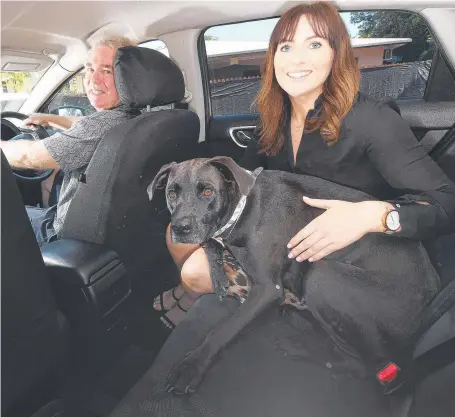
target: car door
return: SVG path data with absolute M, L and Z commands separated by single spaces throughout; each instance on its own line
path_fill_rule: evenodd
M 453 70 L 448 64 L 443 51 L 423 18 L 413 12 L 387 11 L 340 13 L 351 35 L 355 54 L 361 71 L 361 91 L 377 99 L 395 99 L 400 107 L 402 117 L 407 120 L 416 137 L 429 153 L 448 140 L 455 124 L 455 83 Z M 212 27 L 205 30 L 200 39 L 199 47 L 206 102 L 206 146 L 209 156 L 227 155 L 239 160 L 259 119 L 254 101 L 261 84 L 261 67 L 270 36 L 277 19 L 266 19 Z

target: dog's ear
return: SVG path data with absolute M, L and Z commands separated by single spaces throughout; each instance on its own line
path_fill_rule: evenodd
M 149 200 L 152 200 L 154 193 L 156 189 L 162 187 L 164 182 L 167 181 L 169 175 L 172 169 L 176 164 L 177 166 L 176 162 L 172 162 L 170 163 L 165 165 L 161 167 L 161 168 L 150 185 L 147 187 L 147 191 L 149 198 Z
M 252 188 L 254 184 L 254 180 L 252 176 L 244 169 L 239 166 L 232 158 L 224 156 L 210 158 L 207 162 L 218 168 L 222 172 L 227 169 L 236 182 L 242 195 L 248 195 Z

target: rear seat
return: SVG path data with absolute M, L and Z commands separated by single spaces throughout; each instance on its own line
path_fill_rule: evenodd
M 261 416 L 312 417 L 317 415 L 387 417 L 395 414 L 396 402 L 390 402 L 390 397 L 386 397 L 375 380 L 359 381 L 343 376 L 332 376 L 330 370 L 308 363 L 302 358 L 289 358 L 279 351 L 280 340 L 299 340 L 302 336 L 277 309 L 272 309 L 260 317 L 233 343 L 223 352 L 205 378 L 198 392 L 190 396 L 178 397 L 164 390 L 168 373 L 174 363 L 186 353 L 199 345 L 213 324 L 237 307 L 237 300 L 229 299 L 220 304 L 215 295 L 205 295 L 195 304 L 182 322 L 172 333 L 162 348 L 152 367 L 126 396 L 114 411 L 110 417 L 195 417 L 204 416 L 219 417 Z M 446 340 L 455 337 L 455 258 L 453 253 L 455 233 L 425 243 L 440 277 L 444 289 L 435 300 L 435 305 L 442 306 L 448 299 L 452 299 L 452 308 L 443 314 L 437 309 L 429 308 L 428 322 L 436 321 L 435 325 L 422 338 L 416 349 L 418 355 Z M 441 151 L 436 149 L 432 155 L 452 180 L 455 181 L 455 142 Z M 412 410 L 417 415 L 431 405 L 432 417 L 448 415 L 438 413 L 451 408 L 437 406 L 433 396 Z M 432 380 L 440 375 L 441 387 L 448 384 L 447 368 L 431 376 Z M 451 373 L 450 385 L 455 383 L 455 375 Z M 422 390 L 418 388 L 419 402 L 422 397 Z M 454 400 L 453 396 L 443 401 Z M 298 353 L 298 344 L 294 349 Z M 455 134 L 454 128 L 450 134 Z

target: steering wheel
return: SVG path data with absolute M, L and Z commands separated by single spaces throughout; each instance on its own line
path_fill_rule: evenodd
M 41 125 L 36 125 L 36 129 L 20 129 L 11 122 L 5 119 L 8 118 L 14 118 L 20 120 L 24 120 L 28 118 L 28 116 L 22 113 L 10 111 L 1 112 L 1 124 L 15 133 L 15 136 L 20 135 L 24 135 L 29 136 L 18 139 L 20 140 L 41 140 L 50 136 L 46 130 Z M 43 181 L 52 175 L 53 169 L 42 170 L 22 169 L 14 168 L 12 170 L 14 175 L 18 178 L 22 180 L 35 182 L 39 182 Z M 12 138 L 8 140 L 19 140 Z

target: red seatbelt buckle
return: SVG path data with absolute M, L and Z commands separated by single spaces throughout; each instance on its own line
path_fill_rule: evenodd
M 389 383 L 396 379 L 401 369 L 394 363 L 393 362 L 389 362 L 386 366 L 377 372 L 376 377 L 380 383 L 384 385 Z

